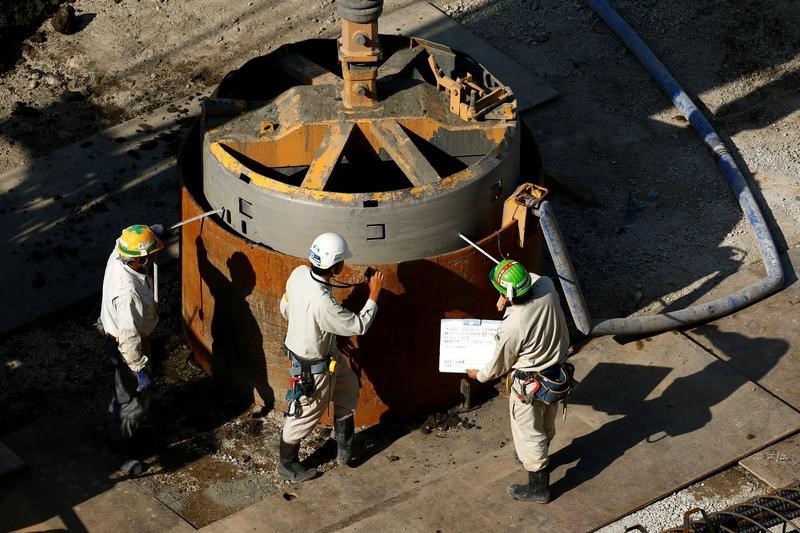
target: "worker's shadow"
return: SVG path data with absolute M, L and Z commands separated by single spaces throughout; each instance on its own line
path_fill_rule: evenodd
M 551 456 L 551 468 L 570 464 L 564 476 L 552 485 L 553 497 L 563 494 L 596 476 L 615 461 L 636 446 L 652 447 L 653 465 L 685 454 L 686 439 L 672 445 L 660 441 L 695 432 L 710 422 L 714 416 L 711 409 L 749 382 L 720 359 L 715 358 L 700 371 L 674 379 L 658 396 L 650 397 L 668 375 L 680 371 L 680 367 L 649 366 L 615 363 L 601 363 L 592 369 L 570 398 L 570 403 L 588 405 L 616 418 L 592 432 L 577 438 Z M 737 347 L 726 354 L 734 368 L 747 363 L 745 359 L 758 359 L 758 365 L 750 365 L 752 372 L 746 377 L 755 381 L 768 372 L 788 350 L 788 342 L 778 338 L 751 338 L 741 334 L 720 332 L 715 325 L 707 325 L 697 331 L 710 340 L 724 354 L 727 347 Z M 651 466 L 635 463 L 641 474 L 641 483 L 649 483 Z M 728 435 L 715 434 L 715 439 L 728 439 L 738 430 L 731 420 Z
M 361 463 L 379 453 L 395 440 L 415 427 L 430 413 L 458 406 L 462 399 L 460 384 L 465 374 L 439 372 L 439 352 L 440 320 L 444 318 L 500 318 L 494 304 L 496 299 L 479 291 L 462 277 L 440 265 L 426 260 L 399 263 L 397 275 L 403 291 L 397 295 L 386 288 L 380 295 L 378 316 L 370 331 L 364 336 L 348 339 L 340 346 L 360 381 L 363 395 L 376 396 L 387 407 L 380 417 L 380 424 L 359 433 L 358 438 L 363 441 Z M 359 309 L 368 296 L 367 284 L 355 288 L 343 303 L 350 309 Z M 478 402 L 485 400 L 495 390 L 491 386 L 472 382 L 471 401 Z M 386 353 L 396 354 L 391 360 Z M 486 272 L 491 268 L 487 261 Z M 366 385 L 375 391 L 365 390 Z
M 203 241 L 198 237 L 196 242 L 199 272 L 213 298 L 213 315 L 210 328 L 213 341 L 211 348 L 211 372 L 216 384 L 229 387 L 247 397 L 256 396 L 256 400 L 270 407 L 274 404 L 274 393 L 268 383 L 266 361 L 263 342 L 264 336 L 248 301 L 256 283 L 256 274 L 247 256 L 241 252 L 235 252 L 225 261 L 230 275 L 225 275 L 210 262 Z
M 212 264 L 201 239 L 196 239 L 198 270 L 213 299 L 213 304 L 205 307 L 213 310 L 210 319 L 210 328 L 213 341 L 211 349 L 211 381 L 202 371 L 158 390 L 157 404 L 159 408 L 154 414 L 158 426 L 165 429 L 152 443 L 160 469 L 169 473 L 219 450 L 220 444 L 214 430 L 245 412 L 250 404 L 253 388 L 272 401 L 271 390 L 268 386 L 261 332 L 247 301 L 255 286 L 255 272 L 246 255 L 240 252 L 233 253 L 226 261 L 229 276 L 224 274 Z M 245 431 L 257 431 L 260 423 L 249 418 L 245 420 Z M 228 390 L 231 383 L 237 391 Z M 249 394 L 231 394 L 244 391 Z

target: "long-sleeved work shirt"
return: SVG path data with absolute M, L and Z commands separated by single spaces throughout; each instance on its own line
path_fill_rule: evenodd
M 484 368 L 479 370 L 477 377 L 479 381 L 486 382 L 503 375 L 513 368 L 524 371 L 540 371 L 562 362 L 566 359 L 569 347 L 569 336 L 565 317 L 552 281 L 548 278 L 532 275 L 532 297 L 523 303 L 507 306 L 504 317 L 497 330 L 495 352 Z
M 320 282 L 325 280 L 312 277 L 312 270 L 307 266 L 301 265 L 292 272 L 286 283 L 286 291 L 280 302 L 281 315 L 289 321 L 285 342 L 287 348 L 299 356 L 310 359 L 316 359 L 333 354 L 336 348 L 336 335 L 349 336 L 365 334 L 375 318 L 378 308 L 376 302 L 368 299 L 359 313 L 354 313 L 345 308 L 333 298 L 330 287 Z
M 114 250 L 108 259 L 104 275 L 101 308 L 101 321 L 105 332 L 117 340 L 120 353 L 132 371 L 137 372 L 145 368 L 148 360 L 144 352 L 144 341 L 154 330 L 158 322 L 158 311 L 154 297 L 152 281 L 147 274 L 137 272 L 129 267 L 119 259 L 118 253 Z

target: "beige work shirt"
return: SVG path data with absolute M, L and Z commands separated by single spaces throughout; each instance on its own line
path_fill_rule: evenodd
M 495 352 L 484 368 L 479 370 L 477 377 L 479 381 L 486 382 L 505 374 L 513 368 L 525 371 L 539 371 L 560 363 L 566 359 L 569 346 L 569 336 L 565 317 L 552 281 L 548 278 L 532 275 L 533 283 L 533 297 L 522 304 L 507 306 L 504 317 L 497 330 Z
M 153 292 L 153 282 L 147 274 L 137 272 L 129 267 L 119 259 L 118 253 L 115 249 L 109 257 L 104 274 L 101 308 L 101 321 L 105 332 L 116 338 L 120 353 L 132 371 L 137 372 L 145 368 L 148 360 L 144 353 L 144 339 L 151 335 L 158 322 L 158 312 Z
M 377 303 L 369 299 L 358 314 L 354 313 L 345 308 L 333 298 L 330 287 L 312 278 L 312 270 L 307 266 L 301 265 L 292 272 L 286 283 L 286 291 L 280 302 L 281 315 L 288 320 L 288 325 L 285 343 L 290 350 L 299 356 L 311 359 L 315 359 L 333 354 L 336 348 L 336 335 L 348 336 L 361 335 L 367 332 L 375 317 L 378 309 Z

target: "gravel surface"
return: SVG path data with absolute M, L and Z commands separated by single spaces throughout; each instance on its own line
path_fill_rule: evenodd
M 538 140 L 547 174 L 572 187 L 552 197 L 594 318 L 607 318 L 689 304 L 737 270 L 760 260 L 753 235 L 711 157 L 656 85 L 598 17 L 578 0 L 433 0 L 435 5 L 560 91 L 558 100 L 524 114 Z M 333 0 L 267 2 L 239 0 L 75 0 L 72 33 L 58 33 L 50 19 L 59 2 L 0 0 L 0 171 L 19 165 L 100 130 L 190 94 L 206 93 L 232 68 L 292 40 L 334 36 L 339 21 Z M 800 25 L 800 2 L 792 0 L 677 1 L 620 0 L 613 3 L 708 114 L 754 187 L 781 250 L 800 244 L 800 92 Z M 198 401 L 213 415 L 200 420 L 187 413 L 164 438 L 164 463 L 141 485 L 193 517 L 199 526 L 260 498 L 275 486 L 274 455 L 263 443 L 275 443 L 279 421 L 269 417 L 252 418 L 242 404 L 219 401 L 206 377 L 185 365 L 186 350 L 177 320 L 179 302 L 177 272 L 167 270 L 160 329 L 160 402 L 174 412 L 192 413 Z M 109 372 L 92 325 L 99 303 L 93 299 L 0 339 L 0 435 L 44 413 L 80 413 L 99 426 L 104 418 Z M 637 521 L 652 530 L 681 523 L 683 511 L 692 506 L 728 505 L 761 490 L 751 478 L 731 475 L 738 483 L 734 492 L 706 494 L 695 485 L 603 531 L 617 530 Z M 411 4 L 411 0 L 386 0 L 386 12 Z M 322 431 L 306 444 L 313 449 L 329 437 Z M 82 408 L 65 410 L 63 398 Z
M 688 487 L 600 529 L 597 533 L 620 533 L 632 526 L 641 526 L 651 533 L 684 525 L 684 514 L 693 509 L 702 509 L 708 513 L 719 511 L 770 491 L 770 487 L 742 468 L 737 466 Z M 693 513 L 690 518 L 700 519 L 699 513 Z

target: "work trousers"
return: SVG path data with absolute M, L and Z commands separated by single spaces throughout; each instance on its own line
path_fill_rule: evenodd
M 114 390 L 112 398 L 109 405 L 110 419 L 107 426 L 107 438 L 112 443 L 122 443 L 130 440 L 147 417 L 150 403 L 149 391 L 137 392 L 138 382 L 136 375 L 128 366 L 119 352 L 116 342 L 108 337 L 107 342 L 107 350 L 110 358 L 115 367 Z M 145 355 L 149 356 L 149 342 L 145 341 L 143 345 Z
M 334 402 L 334 418 L 340 418 L 353 413 L 359 396 L 358 379 L 343 357 L 338 353 L 334 355 L 337 362 L 333 376 L 328 372 L 314 375 L 315 387 L 315 392 L 310 398 L 303 396 L 298 400 L 302 411 L 299 417 L 289 416 L 285 418 L 282 434 L 282 440 L 288 444 L 296 444 L 312 432 L 328 407 L 330 402 Z
M 542 402 L 534 400 L 532 404 L 525 403 L 518 397 L 518 393 L 522 388 L 522 382 L 515 377 L 509 400 L 510 421 L 513 439 L 517 454 L 527 471 L 534 472 L 545 469 L 548 464 L 548 454 L 549 444 L 555 434 L 555 419 L 557 412 L 558 404 L 548 405 Z

